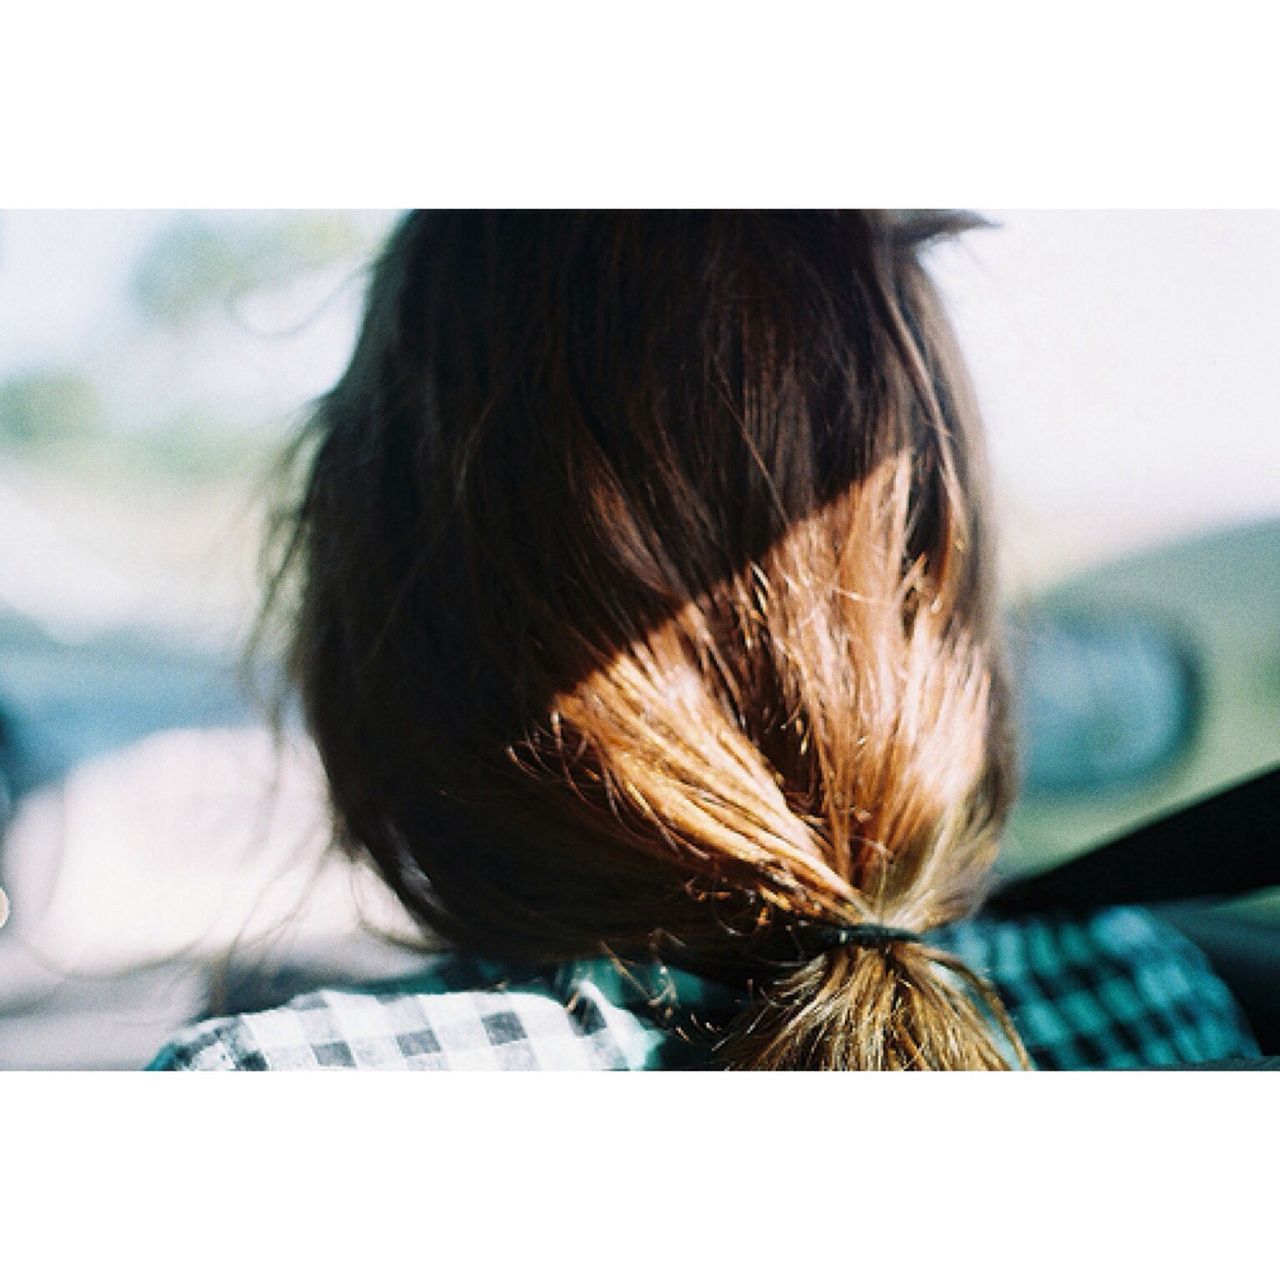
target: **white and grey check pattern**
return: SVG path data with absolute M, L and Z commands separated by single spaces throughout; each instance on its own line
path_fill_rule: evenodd
M 735 1011 L 733 992 L 693 976 L 652 966 L 622 968 L 606 960 L 586 960 L 551 971 L 521 971 L 462 955 L 441 956 L 423 973 L 402 981 L 312 992 L 273 1010 L 210 1020 L 183 1032 L 163 1049 L 150 1070 L 297 1070 L 308 1069 L 526 1070 L 699 1068 L 711 1063 L 706 1041 L 671 1030 L 697 1018 L 720 1025 Z M 940 929 L 929 937 L 995 983 L 1036 1067 L 1043 1069 L 1103 1069 L 1172 1066 L 1259 1054 L 1229 990 L 1194 945 L 1143 909 L 1114 908 L 1083 915 L 1049 915 L 1014 920 L 978 919 Z
M 652 1044 L 660 1035 L 627 1010 L 604 999 L 588 980 L 581 982 L 572 1009 L 546 988 L 445 991 L 368 990 L 322 990 L 299 997 L 279 1009 L 213 1020 L 182 1035 L 167 1048 L 155 1068 L 279 1070 L 329 1068 L 451 1070 L 642 1069 Z M 496 980 L 496 970 L 468 965 L 473 980 Z M 461 977 L 457 964 L 432 975 Z

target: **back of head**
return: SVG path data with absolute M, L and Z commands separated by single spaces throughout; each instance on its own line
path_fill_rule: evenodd
M 724 1061 L 766 1068 L 1003 1066 L 997 1038 L 967 991 L 963 967 L 914 940 L 805 950 L 813 928 L 873 922 L 921 933 L 973 911 L 980 900 L 1012 789 L 1005 690 L 995 639 L 980 437 L 964 376 L 917 251 L 964 219 L 851 212 L 449 212 L 410 215 L 397 229 L 374 273 L 363 330 L 349 370 L 320 406 L 292 561 L 301 576 L 291 662 L 329 778 L 340 840 L 374 863 L 418 919 L 457 943 L 490 954 L 551 960 L 587 954 L 659 955 L 703 973 L 751 978 L 765 994 L 723 1041 Z

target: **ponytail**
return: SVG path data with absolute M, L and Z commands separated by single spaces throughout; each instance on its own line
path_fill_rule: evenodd
M 920 942 L 895 942 L 882 945 L 832 949 L 809 961 L 769 988 L 729 1027 L 720 1046 L 720 1060 L 730 1068 L 754 1070 L 1004 1070 L 1014 1064 L 1030 1068 L 1025 1052 L 995 990 L 956 958 Z

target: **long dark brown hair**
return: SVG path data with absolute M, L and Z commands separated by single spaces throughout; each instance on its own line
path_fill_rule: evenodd
M 465 949 L 548 962 L 581 955 L 658 956 L 705 974 L 747 977 L 758 995 L 719 1046 L 725 1064 L 777 1068 L 1003 1067 L 989 990 L 956 960 L 913 940 L 796 953 L 808 927 L 876 922 L 921 933 L 974 911 L 1013 790 L 1005 685 L 997 643 L 980 426 L 959 357 L 918 253 L 924 243 L 972 224 L 961 216 L 867 212 L 554 212 L 417 212 L 401 221 L 376 265 L 351 366 L 313 415 L 307 479 L 278 583 L 294 582 L 290 668 L 328 775 L 339 843 L 372 863 L 422 924 Z

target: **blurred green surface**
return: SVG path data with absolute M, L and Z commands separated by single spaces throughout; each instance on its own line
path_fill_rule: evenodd
M 1202 715 L 1188 747 L 1166 770 L 1128 789 L 1061 798 L 1025 797 L 1015 811 L 1003 857 L 1004 870 L 1018 874 L 1051 865 L 1101 844 L 1114 835 L 1280 762 L 1280 521 L 1268 521 L 1209 533 L 1119 560 L 1055 587 L 1035 600 L 1035 608 L 1072 614 L 1139 615 L 1165 623 L 1192 648 L 1200 669 L 1204 695 Z M 1280 908 L 1280 898 L 1273 895 L 1252 905 L 1271 914 Z

